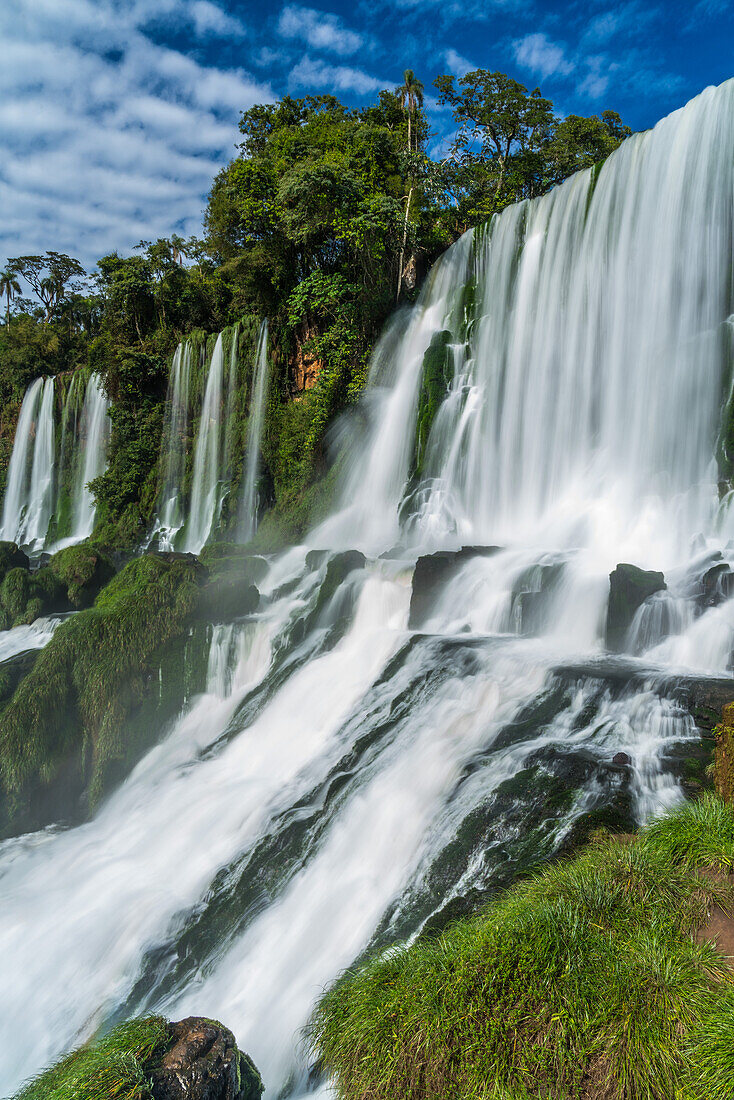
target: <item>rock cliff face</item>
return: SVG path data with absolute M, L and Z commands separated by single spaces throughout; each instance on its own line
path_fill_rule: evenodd
M 722 722 L 715 728 L 716 745 L 714 759 L 714 783 L 716 791 L 728 804 L 734 804 L 734 703 L 729 703 L 722 709 Z
M 323 364 L 313 353 L 311 349 L 318 333 L 309 326 L 304 324 L 301 332 L 296 336 L 296 347 L 291 366 L 294 387 L 297 393 L 301 393 L 312 388 L 315 384 Z

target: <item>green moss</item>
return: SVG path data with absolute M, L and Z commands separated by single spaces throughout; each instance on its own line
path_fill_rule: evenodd
M 734 855 L 734 812 L 709 796 L 698 807 L 687 807 L 657 822 L 629 843 L 605 836 L 572 860 L 555 864 L 504 894 L 474 919 L 459 921 L 440 936 L 395 949 L 347 973 L 323 997 L 314 1014 L 309 1034 L 312 1051 L 335 1081 L 341 1100 L 445 1100 L 446 1096 L 506 1100 L 532 1097 L 558 1100 L 725 1097 L 730 1086 L 731 1034 L 719 1017 L 720 1005 L 726 1005 L 726 1020 L 734 1019 L 734 977 L 725 959 L 708 944 L 695 944 L 692 933 L 706 924 L 713 906 L 731 907 L 734 895 L 730 880 L 697 873 L 700 866 L 729 866 Z
M 60 579 L 66 588 L 69 601 L 76 608 L 88 607 L 92 604 L 96 595 L 115 574 L 114 565 L 108 557 L 92 547 L 89 543 L 82 543 L 61 550 L 54 555 L 49 564 L 51 573 Z
M 6 797 L 5 826 L 44 819 L 43 796 L 53 791 L 67 811 L 83 791 L 91 807 L 98 802 L 108 785 L 108 777 L 129 768 L 141 746 L 128 744 L 124 736 L 124 720 L 140 704 L 162 648 L 185 634 L 207 575 L 195 559 L 144 556 L 131 562 L 98 596 L 96 604 L 61 625 L 5 708 L 0 725 L 0 777 Z
M 29 569 L 29 560 L 23 551 L 14 543 L 5 541 L 0 543 L 0 579 L 4 578 L 6 574 L 10 569 L 18 567 Z
M 442 330 L 434 335 L 424 356 L 418 402 L 416 426 L 415 461 L 415 473 L 419 474 L 422 470 L 427 442 L 433 421 L 440 406 L 447 394 L 453 373 L 451 353 L 449 347 L 453 335 L 447 330 Z
M 152 1100 L 150 1076 L 151 1070 L 170 1042 L 169 1024 L 162 1017 L 152 1016 L 123 1023 L 105 1035 L 81 1047 L 27 1084 L 17 1095 L 15 1100 Z

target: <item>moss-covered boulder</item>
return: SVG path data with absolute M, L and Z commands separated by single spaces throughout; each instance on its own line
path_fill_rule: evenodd
M 29 624 L 41 616 L 68 609 L 66 589 L 62 581 L 46 567 L 33 572 L 26 566 L 20 565 L 9 568 L 0 584 L 0 628 L 7 629 L 17 626 Z
M 148 554 L 132 560 L 101 589 L 94 603 L 62 623 L 26 675 L 4 685 L 0 715 L 0 835 L 36 828 L 53 821 L 74 821 L 85 817 L 108 791 L 124 779 L 142 754 L 159 740 L 187 700 L 205 689 L 209 648 L 209 623 L 228 621 L 253 612 L 260 595 L 241 570 L 212 574 L 193 554 Z M 66 582 L 76 586 L 80 600 L 111 566 L 93 550 L 90 556 L 66 559 L 64 571 Z M 41 572 L 67 596 L 56 562 Z M 26 596 L 35 579 L 20 569 L 18 583 Z
M 58 551 L 49 561 L 49 569 L 62 583 L 66 589 L 69 602 L 74 608 L 79 609 L 91 606 L 96 596 L 115 574 L 115 568 L 110 558 L 87 543 L 81 543 Z
M 127 1021 L 78 1049 L 27 1084 L 16 1096 L 15 1100 L 260 1100 L 263 1090 L 262 1080 L 251 1059 L 238 1049 L 233 1033 L 216 1021 L 194 1017 L 175 1023 L 169 1023 L 159 1015 Z
M 417 409 L 415 455 L 415 473 L 420 475 L 423 465 L 427 442 L 433 422 L 440 406 L 447 394 L 453 374 L 453 365 L 450 347 L 453 335 L 447 329 L 434 334 L 430 344 L 424 355 Z
M 665 590 L 667 586 L 662 572 L 643 570 L 631 564 L 624 563 L 618 565 L 610 575 L 610 590 L 606 628 L 606 647 L 613 652 L 620 652 L 624 650 L 627 632 L 639 607 L 651 596 L 660 591 Z
M 3 578 L 9 569 L 20 567 L 28 570 L 30 564 L 27 555 L 20 549 L 16 543 L 5 541 L 0 541 L 0 578 Z
M 94 806 L 113 780 L 123 776 L 160 731 L 135 729 L 135 736 L 126 736 L 125 722 L 144 701 L 162 653 L 187 634 L 207 575 L 195 561 L 166 561 L 152 555 L 134 560 L 103 589 L 93 607 L 78 613 L 60 626 L 0 716 L 0 824 L 3 831 L 31 827 L 51 820 L 79 816 L 81 805 Z

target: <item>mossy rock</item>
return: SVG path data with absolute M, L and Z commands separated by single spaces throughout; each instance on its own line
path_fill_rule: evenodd
M 110 777 L 120 778 L 128 772 L 146 746 L 138 740 L 128 743 L 125 723 L 150 690 L 153 668 L 158 668 L 164 648 L 188 634 L 206 576 L 195 560 L 166 561 L 150 554 L 134 560 L 103 589 L 92 608 L 81 611 L 59 627 L 30 672 L 18 686 L 2 714 L 0 725 L 0 784 L 5 797 L 0 804 L 0 829 L 6 833 L 80 816 L 85 808 L 93 808 L 109 787 Z M 155 724 L 148 732 L 148 745 L 160 726 Z
M 28 625 L 43 615 L 67 609 L 68 605 L 64 585 L 45 567 L 32 574 L 27 567 L 17 566 L 7 572 L 0 586 L 0 607 L 5 628 L 22 625 Z
M 16 543 L 5 541 L 0 542 L 0 579 L 4 578 L 5 574 L 11 569 L 19 567 L 28 570 L 30 567 L 30 563 L 26 554 L 20 549 Z
M 70 604 L 77 609 L 91 606 L 97 594 L 115 576 L 115 567 L 109 557 L 86 542 L 59 550 L 50 560 L 49 569 L 65 585 Z
M 264 1089 L 260 1075 L 250 1058 L 238 1049 L 233 1033 L 216 1021 L 193 1017 L 171 1024 L 158 1015 L 130 1020 L 85 1044 L 27 1084 L 16 1096 L 15 1100 L 260 1100 Z

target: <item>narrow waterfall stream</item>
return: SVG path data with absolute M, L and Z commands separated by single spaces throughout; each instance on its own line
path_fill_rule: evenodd
M 257 527 L 258 496 L 257 489 L 265 407 L 267 399 L 268 381 L 268 325 L 266 319 L 262 324 L 258 342 L 252 399 L 248 426 L 242 506 L 242 541 L 247 542 L 253 535 Z
M 220 476 L 221 467 L 222 396 L 224 372 L 224 353 L 221 333 L 217 340 L 209 367 L 194 455 L 193 476 L 190 507 L 184 535 L 183 550 L 198 553 L 206 543 L 221 506 Z
M 568 843 L 584 815 L 610 811 L 638 824 L 685 797 L 681 776 L 700 735 L 674 688 L 679 676 L 731 676 L 734 654 L 734 602 L 724 591 L 701 597 L 712 566 L 734 570 L 734 519 L 717 494 L 716 450 L 722 407 L 730 397 L 734 164 L 734 83 L 729 81 L 627 142 L 596 173 L 582 172 L 542 199 L 508 208 L 483 231 L 465 235 L 435 266 L 416 306 L 393 319 L 375 352 L 362 415 L 348 438 L 339 502 L 332 516 L 299 546 L 269 561 L 257 613 L 234 624 L 212 623 L 206 693 L 189 702 L 128 778 L 84 825 L 48 829 L 0 843 L 0 1095 L 111 1020 L 155 1009 L 177 1019 L 191 1012 L 224 1020 L 261 1070 L 268 1100 L 328 1092 L 306 1061 L 301 1033 L 320 991 L 362 953 L 439 928 Z M 220 337 L 209 370 L 196 450 L 188 549 L 204 546 L 219 502 L 217 479 L 224 359 Z M 668 588 L 644 602 L 627 633 L 624 657 L 604 654 L 609 573 L 620 561 L 664 571 Z M 447 392 L 416 453 L 426 352 L 443 355 Z M 420 608 L 416 559 L 438 550 L 447 566 Z M 21 500 L 31 447 L 27 438 L 13 461 L 6 500 Z M 263 330 L 253 410 L 265 403 L 266 334 Z M 252 422 L 245 485 L 255 485 L 260 442 Z M 35 382 L 20 417 L 24 425 L 39 417 L 41 386 Z
M 108 402 L 97 374 L 92 374 L 87 385 L 80 427 L 79 468 L 73 492 L 71 541 L 78 542 L 90 536 L 93 530 L 96 508 L 93 496 L 89 488 L 89 483 L 102 474 L 105 468 L 110 424 L 107 414 Z
M 185 522 L 183 503 L 183 491 L 186 457 L 186 441 L 189 417 L 189 397 L 191 366 L 191 349 L 188 343 L 179 345 L 173 358 L 166 401 L 166 418 L 163 443 L 163 476 L 158 504 L 159 526 L 163 545 L 172 548 L 174 538 Z

